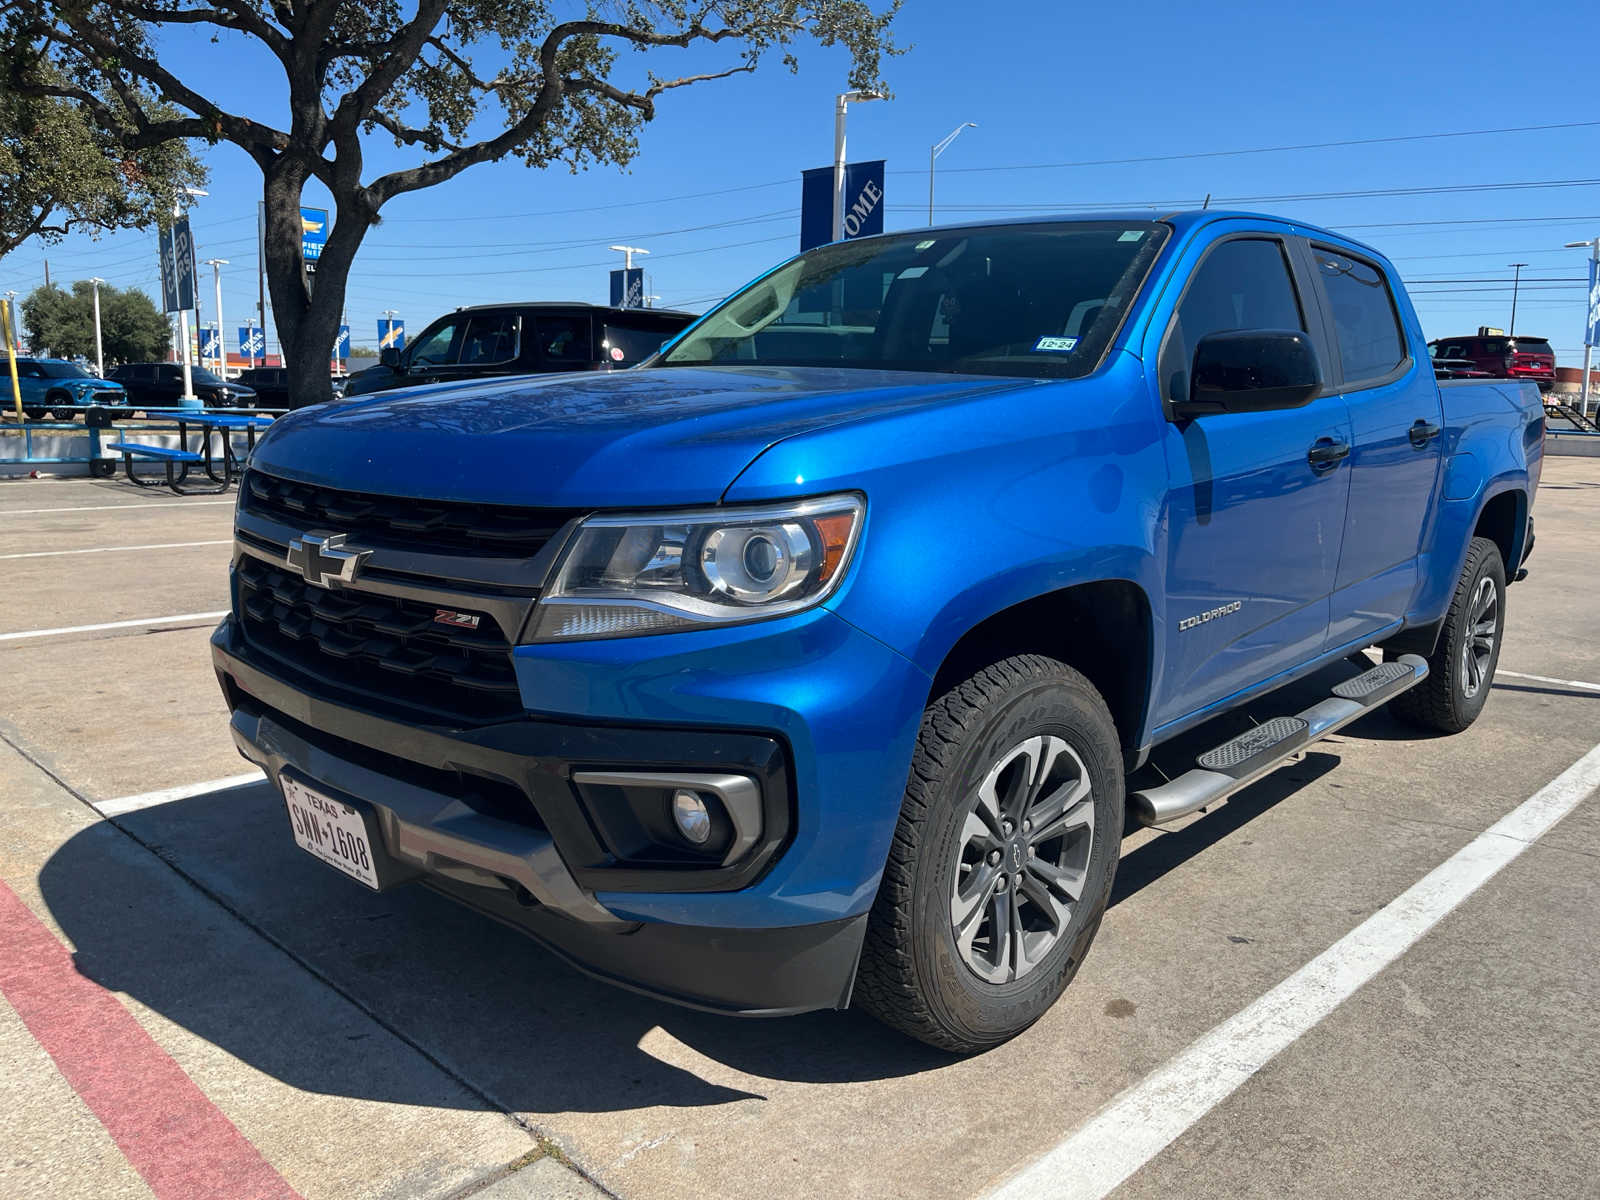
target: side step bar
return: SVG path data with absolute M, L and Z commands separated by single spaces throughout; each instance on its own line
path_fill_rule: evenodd
M 1136 818 L 1144 825 L 1158 825 L 1202 809 L 1251 784 L 1281 764 L 1286 758 L 1377 708 L 1425 679 L 1429 670 L 1423 657 L 1407 654 L 1392 662 L 1382 663 L 1332 688 L 1332 696 L 1294 716 L 1274 718 L 1199 756 L 1196 768 L 1162 785 L 1133 792 L 1128 800 Z

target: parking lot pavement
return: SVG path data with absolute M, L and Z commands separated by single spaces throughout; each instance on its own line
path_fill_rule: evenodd
M 976 1196 L 1017 1176 L 1110 1103 L 1370 918 L 1600 743 L 1600 689 L 1600 654 L 1581 617 L 1594 584 L 1590 533 L 1600 516 L 1600 459 L 1547 462 L 1530 577 L 1511 591 L 1503 674 L 1482 720 L 1458 738 L 1424 737 L 1377 713 L 1210 812 L 1126 839 L 1113 906 L 1078 981 L 1033 1031 L 986 1055 L 959 1061 L 904 1041 L 855 1012 L 741 1023 L 661 1005 L 583 978 L 529 942 L 420 888 L 369 894 L 293 848 L 278 799 L 264 783 L 245 783 L 124 812 L 112 828 L 71 799 L 71 820 L 18 815 L 8 787 L 0 814 L 0 876 L 95 970 L 300 1195 L 444 1195 L 517 1159 L 537 1131 L 619 1197 Z M 1131 1175 L 1119 1195 L 1581 1194 L 1600 1170 L 1595 1142 L 1597 1050 L 1592 914 L 1600 894 L 1600 817 L 1591 798 L 1344 1003 Z M 41 766 L 93 801 L 181 786 L 240 773 L 204 650 L 206 629 L 177 627 L 0 642 L 0 731 L 30 756 L 15 768 L 48 792 Z M 70 1094 L 41 1079 L 25 1098 L 50 1116 L 38 1155 L 107 1153 Z M 358 1170 L 330 1163 L 348 1143 L 295 1115 L 320 1105 L 329 1118 L 383 1127 L 384 1156 L 352 1148 Z M 222 606 L 210 565 L 162 598 L 176 614 Z M 162 552 L 128 552 L 122 587 L 136 596 L 163 573 Z M 285 1022 L 323 1049 L 355 1029 L 373 1049 L 331 1057 L 298 1050 Z M 122 502 L 104 485 L 49 484 L 60 505 Z M 32 529 L 21 506 L 0 486 L 8 544 Z M 32 1079 L 39 1057 L 8 1057 L 17 1032 L 0 1008 L 0 1050 Z M 199 956 L 175 948 L 167 924 L 205 946 Z M 11 590 L 8 614 L 30 610 L 30 595 Z M 546 1187 L 528 1174 L 495 1187 Z M 1035 1174 L 1036 1196 L 1066 1194 Z M 589 1186 L 570 1172 L 550 1184 Z

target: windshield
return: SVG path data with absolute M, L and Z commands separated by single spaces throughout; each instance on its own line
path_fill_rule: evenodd
M 1095 368 L 1169 231 L 1157 222 L 1078 222 L 1046 225 L 1002 226 L 887 236 L 822 247 L 791 261 L 724 302 L 657 362 L 662 366 L 721 364 L 825 366 L 1049 377 L 1077 377 Z
M 92 373 L 74 363 L 45 361 L 38 364 L 45 376 L 51 378 L 93 378 Z
M 222 384 L 227 382 L 205 368 L 191 367 L 191 378 L 193 382 L 209 384 Z

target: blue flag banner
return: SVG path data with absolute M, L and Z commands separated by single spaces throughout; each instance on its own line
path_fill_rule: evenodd
M 884 228 L 885 159 L 846 164 L 844 186 L 843 239 L 847 240 L 882 233 Z M 832 166 L 804 171 L 802 177 L 801 251 L 832 242 L 833 171 Z
M 403 349 L 405 344 L 404 322 L 400 319 L 380 318 L 378 322 L 379 349 Z
M 201 329 L 199 356 L 202 361 L 219 358 L 221 351 L 221 338 L 219 328 L 214 324 L 208 324 Z
M 254 359 L 264 357 L 265 336 L 264 331 L 250 326 L 238 327 L 238 343 L 241 356 Z
M 1585 344 L 1589 346 L 1600 346 L 1600 263 L 1591 259 L 1589 267 L 1588 309 L 1586 324 L 1586 337 Z
M 308 263 L 317 261 L 326 242 L 328 226 L 328 214 L 326 210 L 302 207 L 300 211 L 302 228 L 302 252 L 303 260 Z
M 644 273 L 643 268 L 616 269 L 610 272 L 610 303 L 611 307 L 634 308 L 643 306 Z
M 195 306 L 196 285 L 194 245 L 187 216 L 178 217 L 170 229 L 159 231 L 159 248 L 164 310 L 168 313 L 190 309 Z
M 350 326 L 341 324 L 334 349 L 334 357 L 340 359 L 348 358 L 350 349 Z

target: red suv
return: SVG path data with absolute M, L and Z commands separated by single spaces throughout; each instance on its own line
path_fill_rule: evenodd
M 1524 335 L 1478 335 L 1433 340 L 1428 344 L 1434 361 L 1470 362 L 1475 369 L 1495 378 L 1525 379 L 1535 382 L 1541 392 L 1548 392 L 1553 386 L 1555 378 L 1555 360 L 1553 350 L 1546 338 Z

